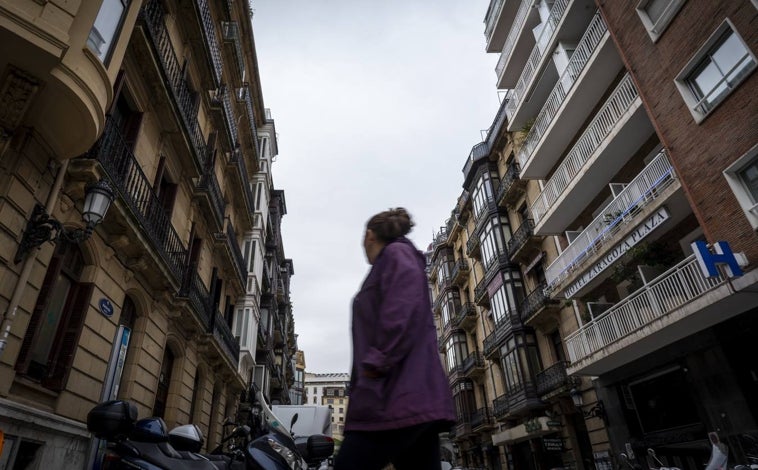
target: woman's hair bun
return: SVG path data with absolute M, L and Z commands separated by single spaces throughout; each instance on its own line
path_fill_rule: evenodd
M 373 216 L 367 224 L 367 228 L 372 230 L 378 237 L 384 241 L 390 241 L 405 235 L 409 233 L 414 225 L 415 225 L 410 215 L 405 208 L 400 207 L 387 210 Z

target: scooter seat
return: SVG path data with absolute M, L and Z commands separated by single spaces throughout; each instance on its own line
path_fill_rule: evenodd
M 156 443 L 130 442 L 139 452 L 142 459 L 152 464 L 168 470 L 229 470 L 228 463 L 221 461 L 209 461 L 196 456 L 193 458 L 185 457 L 173 448 L 170 444 L 165 442 Z

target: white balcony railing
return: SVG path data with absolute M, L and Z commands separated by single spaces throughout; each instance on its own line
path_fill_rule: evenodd
M 618 195 L 615 199 L 602 209 L 599 214 L 546 269 L 545 276 L 549 286 L 555 285 L 563 280 L 572 273 L 574 269 L 608 242 L 645 207 L 656 201 L 666 187 L 670 186 L 676 180 L 674 170 L 664 151 L 661 151 Z
M 485 37 L 489 40 L 501 11 L 505 0 L 494 0 L 491 7 L 485 20 Z
M 535 0 L 522 0 L 508 35 L 505 42 L 498 62 L 495 69 L 498 77 L 500 77 L 518 38 L 521 35 L 523 26 Z
M 522 168 L 524 167 L 552 122 L 559 109 L 595 50 L 607 32 L 607 28 L 599 13 L 596 13 L 588 28 L 581 39 L 568 64 L 531 128 L 517 156 Z
M 628 73 L 618 85 L 604 105 L 572 148 L 564 160 L 554 173 L 540 194 L 531 206 L 531 210 L 536 226 L 579 173 L 590 158 L 601 145 L 605 139 L 638 97 L 638 93 Z
M 523 99 L 528 85 L 538 69 L 540 63 L 545 54 L 547 44 L 552 43 L 552 37 L 566 10 L 568 5 L 571 0 L 556 0 L 553 6 L 533 49 L 517 83 L 512 93 L 512 96 L 506 111 L 508 119 L 510 122 Z
M 705 278 L 695 257 L 692 255 L 687 258 L 629 296 L 607 311 L 605 315 L 589 323 L 570 335 L 565 340 L 570 360 L 573 364 L 583 359 L 661 318 L 726 282 L 723 277 Z

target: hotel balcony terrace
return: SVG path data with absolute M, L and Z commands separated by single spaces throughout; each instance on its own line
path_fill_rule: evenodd
M 607 205 L 599 212 L 597 216 L 546 269 L 545 273 L 548 286 L 555 291 L 572 281 L 591 265 L 590 261 L 599 259 L 635 227 L 675 194 L 681 186 L 668 159 L 663 150 Z M 676 218 L 681 218 L 689 212 L 681 194 L 678 199 L 669 209 L 676 209 Z
M 605 314 L 582 327 L 565 339 L 570 362 L 568 374 L 600 375 L 646 355 L 658 349 L 755 307 L 758 303 L 754 292 L 746 292 L 746 287 L 754 288 L 758 275 L 758 271 L 754 270 L 742 277 L 729 280 L 722 275 L 715 277 L 705 277 L 695 255 L 691 255 L 609 309 Z
M 634 153 L 648 138 L 653 131 L 637 91 L 632 82 L 631 77 L 627 74 L 621 81 L 555 171 L 531 207 L 531 213 L 535 222 L 535 233 L 545 235 L 562 233 L 583 211 L 617 172 L 631 159 Z
M 497 83 L 497 88 L 512 88 L 516 83 L 535 42 L 531 31 L 540 23 L 539 11 L 535 7 L 535 0 L 521 0 L 513 22 L 503 45 L 495 71 L 498 78 Z M 515 4 L 514 0 L 508 3 Z
M 516 2 L 512 0 L 491 0 L 491 1 L 484 20 L 485 26 L 484 34 L 487 42 L 485 50 L 489 53 L 496 52 L 501 49 L 510 25 L 514 21 L 514 17 L 516 10 Z
M 530 129 L 517 155 L 521 170 L 521 177 L 528 179 L 545 179 L 562 153 L 590 114 L 600 98 L 617 76 L 622 67 L 622 63 L 605 24 L 598 11 L 593 18 L 549 96 Z

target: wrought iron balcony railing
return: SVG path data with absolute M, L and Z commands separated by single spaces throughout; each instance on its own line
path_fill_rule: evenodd
M 242 51 L 239 27 L 237 22 L 231 22 L 221 21 L 222 29 L 222 35 L 225 43 L 232 45 L 236 62 L 238 77 L 241 81 L 245 74 L 245 67 L 244 56 Z
M 242 191 L 247 209 L 247 211 L 251 217 L 255 210 L 254 201 L 254 197 L 251 189 L 250 178 L 249 180 L 247 165 L 245 161 L 245 154 L 238 148 L 232 152 L 229 163 L 235 166 L 237 171 L 236 171 Z
M 705 278 L 694 254 L 693 254 L 612 307 L 603 316 L 588 323 L 565 339 L 569 357 L 572 363 L 582 360 L 630 335 L 720 286 L 727 281 L 721 277 Z
M 187 249 L 182 242 L 161 202 L 153 190 L 151 182 L 143 172 L 139 163 L 124 140 L 117 125 L 109 118 L 106 123 L 104 132 L 89 154 L 99 162 L 119 195 L 129 209 L 154 249 L 166 266 L 177 284 L 181 282 L 187 255 Z
M 140 13 L 152 49 L 160 66 L 160 72 L 166 85 L 178 115 L 180 123 L 189 139 L 197 168 L 202 169 L 206 167 L 206 143 L 199 126 L 197 119 L 199 100 L 196 94 L 189 85 L 184 76 L 184 70 L 177 58 L 164 22 L 165 14 L 161 0 L 150 0 L 142 8 Z
M 212 318 L 215 313 L 212 311 L 210 294 L 197 272 L 197 265 L 192 265 L 187 267 L 184 283 L 178 294 L 179 297 L 188 299 L 190 304 L 202 326 L 205 331 L 210 331 Z
M 509 317 L 506 316 L 506 318 L 497 323 L 494 330 L 483 340 L 483 353 L 485 357 L 490 358 L 499 355 L 499 349 L 507 335 L 512 329 L 512 325 Z
M 559 361 L 535 375 L 536 391 L 538 395 L 542 396 L 562 389 L 569 390 L 573 387 L 577 386 L 580 382 L 580 378 L 576 376 L 568 375 L 566 369 L 568 365 L 568 361 Z
M 471 425 L 472 429 L 477 430 L 492 423 L 492 411 L 487 407 L 479 408 L 479 409 L 472 413 L 471 418 Z
M 509 412 L 509 402 L 507 394 L 503 394 L 495 399 L 493 402 L 493 413 L 495 417 L 499 419 L 505 417 Z
M 233 364 L 237 366 L 239 360 L 240 348 L 239 342 L 233 335 L 225 319 L 217 312 L 213 318 L 213 325 L 211 330 L 214 337 Z
M 218 227 L 222 227 L 225 214 L 226 203 L 223 199 L 215 173 L 212 169 L 208 169 L 201 177 L 196 186 L 198 192 L 207 195 L 214 219 Z
M 475 321 L 477 315 L 476 308 L 474 304 L 470 302 L 465 302 L 457 308 L 455 317 L 452 319 L 451 324 L 453 328 L 459 328 L 463 327 L 469 321 Z
M 474 301 L 477 305 L 484 306 L 489 305 L 489 297 L 487 289 L 486 278 L 482 278 L 478 283 L 475 288 L 474 297 Z
M 232 103 L 230 96 L 230 92 L 228 88 L 224 87 L 220 97 L 223 110 L 225 126 L 228 136 L 230 144 L 230 148 L 236 148 L 239 141 L 237 123 Z
M 474 351 L 466 357 L 463 361 L 461 365 L 461 373 L 465 375 L 471 374 L 474 370 L 484 368 L 484 359 L 482 355 L 479 351 Z
M 455 262 L 451 274 L 451 280 L 454 284 L 458 285 L 467 279 L 470 272 L 470 268 L 468 263 L 465 259 L 461 258 Z
M 212 63 L 212 68 L 214 73 L 215 85 L 219 86 L 222 80 L 223 62 L 221 55 L 221 51 L 216 34 L 215 24 L 208 5 L 208 0 L 195 0 L 194 4 L 200 17 L 205 50 Z
M 236 233 L 230 221 L 229 223 L 228 221 L 226 231 L 226 236 L 230 251 L 235 263 L 238 274 L 243 285 L 245 285 L 247 277 L 247 267 L 237 239 Z
M 524 219 L 522 223 L 519 227 L 513 234 L 508 244 L 508 253 L 510 257 L 514 257 L 515 254 L 525 247 L 530 238 L 534 236 L 534 223 L 532 219 Z
M 527 295 L 521 303 L 519 310 L 521 316 L 521 320 L 524 324 L 536 314 L 546 307 L 551 306 L 558 306 L 559 304 L 558 300 L 551 299 L 547 292 L 547 285 L 544 283 L 540 283 L 534 290 Z
M 519 189 L 523 189 L 526 185 L 526 180 L 522 180 L 520 177 L 520 170 L 517 163 L 511 163 L 502 178 L 499 186 L 498 186 L 496 198 L 498 204 L 503 204 L 513 200 L 513 193 L 516 193 Z
M 242 92 L 248 124 L 251 136 L 251 141 L 252 145 L 255 150 L 257 158 L 260 158 L 260 150 L 258 146 L 258 142 L 257 125 L 256 125 L 254 109 L 252 102 L 251 92 L 249 86 L 244 86 Z
M 470 257 L 476 257 L 480 254 L 478 249 L 480 246 L 480 241 L 478 236 L 476 233 L 472 233 L 469 237 L 466 244 L 466 255 Z

